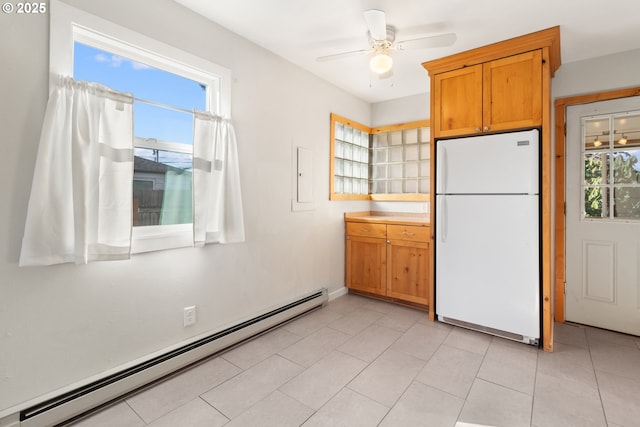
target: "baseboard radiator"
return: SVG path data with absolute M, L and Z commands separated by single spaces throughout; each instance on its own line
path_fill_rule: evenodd
M 328 297 L 327 289 L 323 288 L 297 300 L 231 327 L 139 364 L 24 410 L 20 412 L 20 427 L 39 427 L 54 426 L 71 419 L 134 391 L 148 384 L 244 341 L 326 304 Z

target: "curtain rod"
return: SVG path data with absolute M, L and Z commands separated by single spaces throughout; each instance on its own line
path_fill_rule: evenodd
M 169 105 L 154 101 L 152 101 L 140 98 L 134 96 L 132 100 L 155 106 L 180 112 L 186 113 L 189 114 L 194 114 L 195 109 L 191 110 L 189 110 L 179 107 L 177 107 Z

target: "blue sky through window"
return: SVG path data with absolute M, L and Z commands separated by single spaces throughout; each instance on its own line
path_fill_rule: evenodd
M 135 98 L 156 102 L 188 110 L 206 110 L 206 89 L 202 84 L 186 78 L 92 47 L 76 42 L 74 46 L 74 78 L 79 81 L 97 82 L 116 90 L 133 94 Z M 140 102 L 134 102 L 134 128 L 135 136 L 143 138 L 154 138 L 161 141 L 182 143 L 191 145 L 193 137 L 193 115 Z

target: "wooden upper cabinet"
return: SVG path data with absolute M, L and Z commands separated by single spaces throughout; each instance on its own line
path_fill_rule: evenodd
M 433 78 L 434 110 L 432 114 L 432 124 L 435 137 L 444 137 L 537 126 L 541 125 L 542 117 L 542 54 L 540 50 L 539 50 L 437 74 Z
M 443 137 L 480 132 L 483 117 L 482 112 L 482 88 L 483 82 L 482 65 L 467 67 L 452 71 L 438 74 L 433 77 L 433 94 L 436 101 L 432 113 L 432 128 L 435 136 Z
M 538 126 L 542 125 L 542 53 L 540 49 L 483 64 L 483 131 L 493 131 Z

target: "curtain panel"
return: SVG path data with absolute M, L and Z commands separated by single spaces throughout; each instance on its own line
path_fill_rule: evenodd
M 130 257 L 132 223 L 133 131 L 133 115 L 132 96 L 114 91 L 96 83 L 78 82 L 69 77 L 56 77 L 47 106 L 40 141 L 30 196 L 19 264 L 23 266 L 56 264 L 70 262 L 81 264 L 96 260 L 109 260 L 126 259 Z
M 234 128 L 229 120 L 204 112 L 194 111 L 193 168 L 193 210 L 194 246 L 199 247 L 209 243 L 223 243 L 242 242 L 245 238 L 236 135 Z

